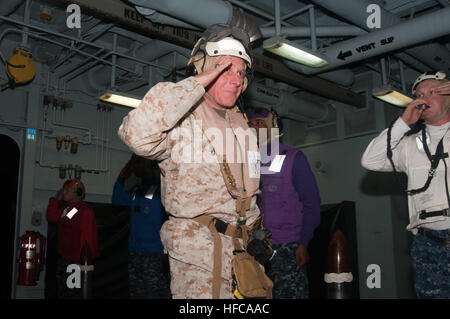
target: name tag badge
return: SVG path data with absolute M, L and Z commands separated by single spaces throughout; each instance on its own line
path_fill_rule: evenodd
M 152 185 L 147 192 L 145 196 L 146 198 L 151 200 L 152 199 L 157 188 L 157 186 L 156 185 Z
M 271 164 L 269 168 L 269 171 L 276 172 L 280 172 L 284 161 L 286 157 L 286 155 L 276 155 Z
M 248 157 L 249 177 L 252 178 L 259 178 L 260 176 L 260 153 L 255 151 L 248 151 Z
M 70 212 L 66 214 L 67 218 L 71 219 L 78 211 L 76 208 L 72 208 L 72 210 L 68 211 Z

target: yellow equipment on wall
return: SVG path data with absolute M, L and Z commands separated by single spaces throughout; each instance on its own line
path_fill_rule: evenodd
M 24 84 L 30 82 L 35 76 L 35 65 L 32 59 L 32 53 L 26 49 L 22 48 L 16 48 L 13 55 L 9 58 L 6 64 L 6 72 L 10 80 L 9 83 L 10 87 L 14 87 L 19 84 Z

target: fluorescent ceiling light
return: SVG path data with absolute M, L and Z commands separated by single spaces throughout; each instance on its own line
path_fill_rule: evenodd
M 401 107 L 405 107 L 410 104 L 413 100 L 412 98 L 396 90 L 389 85 L 385 86 L 381 87 L 383 88 L 375 89 L 372 93 L 372 95 L 377 98 L 385 102 Z
M 100 100 L 111 103 L 117 104 L 134 108 L 138 107 L 141 101 L 139 98 L 131 95 L 115 92 L 109 91 L 99 97 Z
M 323 55 L 306 48 L 280 37 L 273 37 L 263 42 L 263 48 L 273 53 L 295 62 L 300 63 L 306 65 L 310 67 L 322 67 L 327 65 L 328 63 Z

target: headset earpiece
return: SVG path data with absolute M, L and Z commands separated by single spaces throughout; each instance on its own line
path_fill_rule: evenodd
M 82 197 L 83 193 L 83 192 L 82 188 L 78 186 L 78 184 L 77 182 L 76 192 L 79 197 Z
M 193 76 L 197 74 L 197 71 L 194 65 L 192 64 L 194 63 L 191 63 L 186 66 L 186 76 Z
M 272 108 L 270 111 L 272 115 L 272 127 L 274 128 L 278 128 L 281 133 L 282 130 L 282 124 L 281 119 L 277 113 Z

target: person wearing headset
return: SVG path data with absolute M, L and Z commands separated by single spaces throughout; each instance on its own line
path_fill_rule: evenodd
M 169 286 L 170 280 L 169 276 L 167 255 L 163 253 L 163 247 L 160 237 L 160 231 L 162 224 L 167 218 L 161 201 L 160 178 L 160 171 L 156 162 L 132 154 L 131 158 L 122 169 L 114 185 L 112 197 L 112 204 L 118 206 L 130 206 L 130 233 L 128 243 L 128 266 L 129 298 L 134 299 L 166 299 L 170 297 Z M 134 175 L 140 179 L 138 183 L 128 189 L 125 185 L 127 180 Z
M 188 64 L 195 68 L 194 74 L 176 83 L 166 82 L 155 85 L 143 98 L 141 104 L 124 118 L 118 132 L 119 137 L 137 155 L 158 161 L 162 174 L 162 201 L 169 218 L 163 225 L 160 232 L 162 242 L 169 256 L 171 276 L 171 293 L 173 299 L 182 298 L 233 298 L 231 262 L 234 248 L 232 237 L 224 230 L 237 225 L 251 225 L 260 214 L 255 200 L 259 185 L 259 167 L 256 137 L 245 143 L 249 128 L 245 119 L 236 105 L 239 97 L 248 84 L 248 74 L 253 64 L 248 33 L 237 27 L 220 24 L 208 28 L 195 45 Z M 239 219 L 236 197 L 245 200 L 239 211 L 246 215 Z M 230 183 L 226 182 L 223 168 L 227 164 Z M 212 221 L 212 227 L 205 226 L 204 219 Z M 225 227 L 217 227 L 218 222 Z
M 450 173 L 448 167 L 450 163 L 448 154 L 450 143 L 450 85 L 445 73 L 440 72 L 428 72 L 420 75 L 413 84 L 412 93 L 417 98 L 408 105 L 402 115 L 368 145 L 361 159 L 362 166 L 369 170 L 403 172 L 408 176 L 407 190 L 409 211 L 409 223 L 406 228 L 415 235 L 411 248 L 411 254 L 414 272 L 415 290 L 417 298 L 450 298 L 450 274 L 448 266 L 450 262 L 450 220 L 449 215 L 450 195 L 449 191 Z
M 263 215 L 263 224 L 272 234 L 271 240 L 273 248 L 276 252 L 267 268 L 268 276 L 274 281 L 273 295 L 274 299 L 307 299 L 309 295 L 308 279 L 305 266 L 309 261 L 308 245 L 313 236 L 313 232 L 320 222 L 320 194 L 317 184 L 306 157 L 301 151 L 278 142 L 278 134 L 281 129 L 281 121 L 276 112 L 267 108 L 254 108 L 247 112 L 251 127 L 257 129 L 261 160 L 261 193 L 258 197 L 258 203 Z
M 49 201 L 46 217 L 47 221 L 53 223 L 57 223 L 57 265 L 56 270 L 57 292 L 57 297 L 62 299 L 69 298 L 73 298 L 78 299 L 82 298 L 82 289 L 76 287 L 72 288 L 68 287 L 67 282 L 67 278 L 71 273 L 67 271 L 67 267 L 72 264 L 84 264 L 85 261 L 91 261 L 99 257 L 100 254 L 98 240 L 98 235 L 94 212 L 90 205 L 83 201 L 86 192 L 84 184 L 79 179 L 70 179 L 65 182 L 60 190 Z

